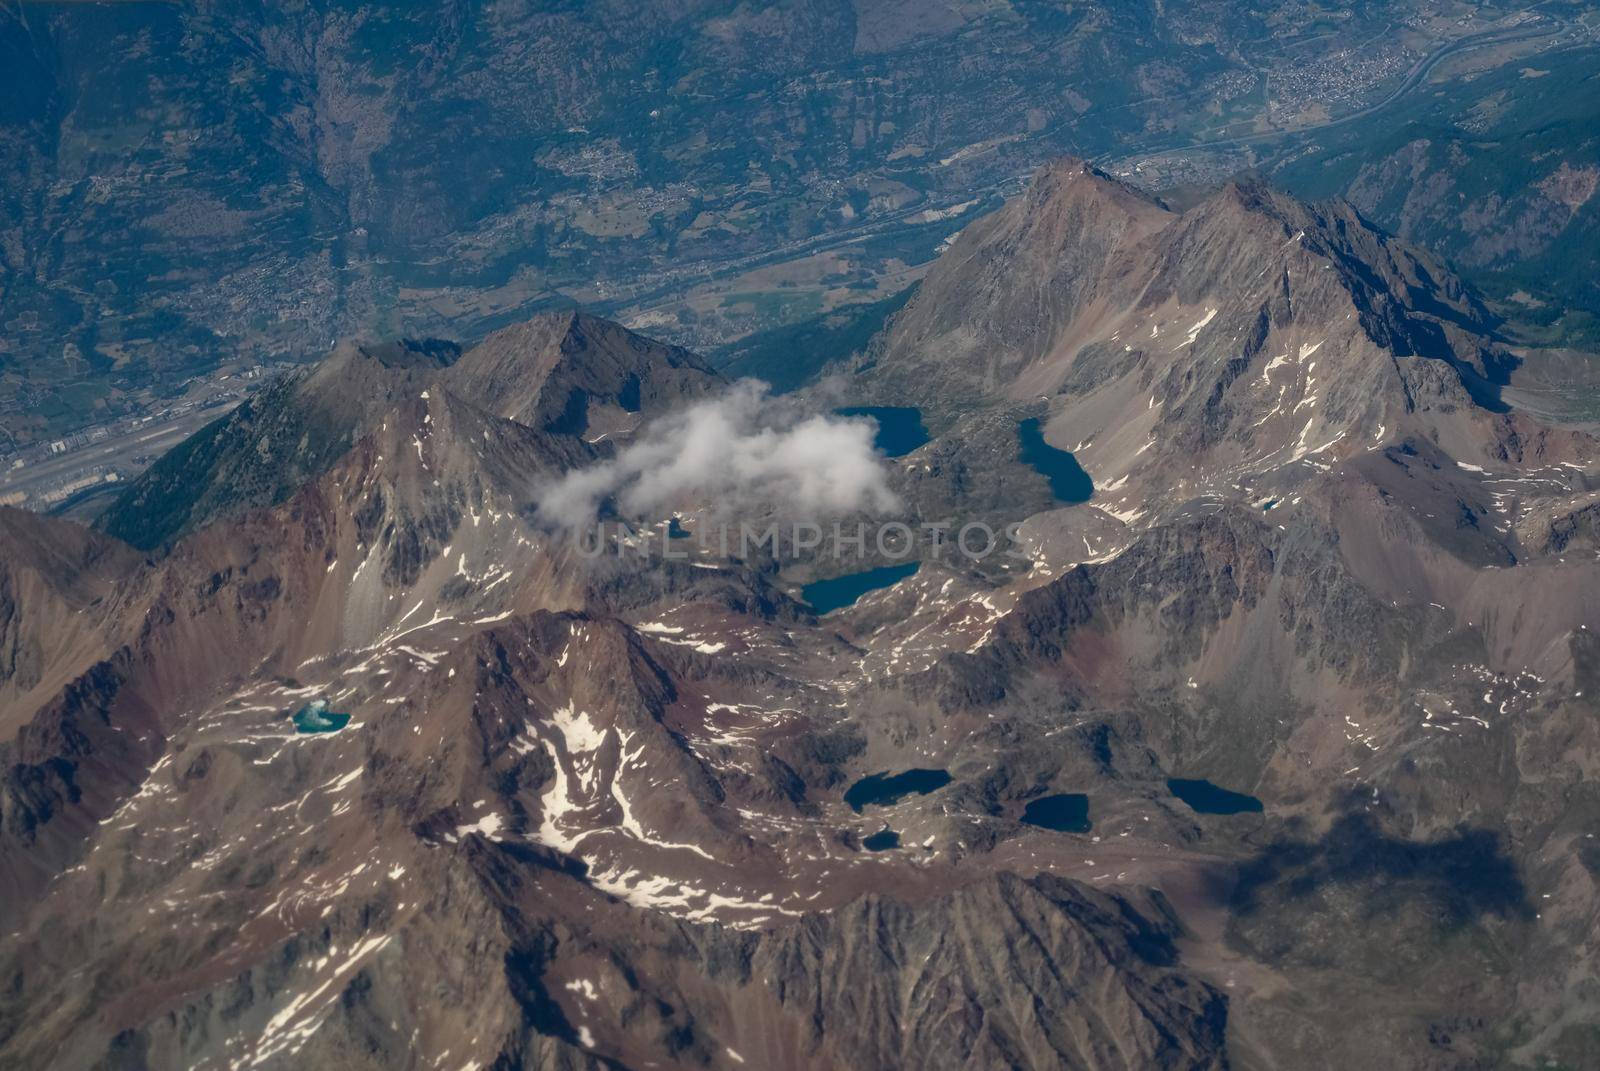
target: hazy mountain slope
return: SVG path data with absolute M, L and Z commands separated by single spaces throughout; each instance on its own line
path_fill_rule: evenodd
M 344 345 L 312 373 L 287 376 L 161 458 L 116 498 L 98 522 L 104 531 L 149 550 L 224 514 L 252 506 L 276 504 L 330 466 L 391 407 L 432 380 L 459 353 L 453 346 L 427 350 L 404 346 L 374 349 Z
M 451 389 L 503 417 L 541 430 L 570 432 L 591 439 L 610 432 L 630 429 L 642 413 L 655 413 L 705 393 L 720 380 L 696 356 L 683 349 L 660 344 L 607 321 L 579 313 L 557 313 L 499 331 L 470 350 L 452 370 L 447 380 Z
M 586 432 L 591 424 L 612 429 L 631 425 L 642 411 L 655 411 L 702 392 L 718 378 L 686 352 L 648 341 L 614 324 L 579 314 L 553 313 L 495 334 L 464 354 L 452 343 L 410 342 L 374 347 L 344 345 L 314 370 L 273 385 L 168 454 L 117 497 L 97 523 L 106 531 L 147 550 L 239 508 L 280 503 L 300 485 L 324 472 L 394 408 L 434 383 L 485 409 L 543 431 Z
M 807 386 L 829 371 L 830 367 L 854 356 L 880 331 L 886 319 L 901 308 L 916 290 L 914 285 L 887 298 L 825 314 L 803 322 L 760 332 L 709 354 L 716 366 L 730 378 L 752 377 L 769 383 L 775 392 L 783 393 Z
M 1343 195 L 1381 226 L 1450 258 L 1518 320 L 1554 327 L 1562 336 L 1581 341 L 1595 338 L 1596 283 L 1595 250 L 1600 248 L 1600 202 L 1595 196 L 1600 173 L 1600 96 L 1600 65 L 1593 49 L 1573 49 L 1536 63 L 1477 73 L 1443 91 L 1425 95 L 1399 113 L 1331 132 L 1270 170 L 1274 180 L 1308 196 Z
M 140 569 L 141 559 L 127 547 L 78 527 L 17 510 L 0 509 L 0 739 L 15 729 L 11 711 L 25 707 L 29 694 L 42 698 L 63 686 L 62 672 L 74 674 L 108 652 L 109 638 L 100 626 L 115 614 L 127 583 Z

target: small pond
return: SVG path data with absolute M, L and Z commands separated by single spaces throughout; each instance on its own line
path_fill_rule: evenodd
M 891 829 L 885 828 L 862 839 L 862 844 L 869 851 L 876 852 L 894 849 L 900 847 L 900 838 L 898 833 Z
M 349 713 L 340 713 L 329 710 L 327 702 L 319 699 L 308 703 L 293 715 L 293 722 L 298 733 L 332 733 L 344 728 L 352 718 Z
M 1028 801 L 1021 819 L 1023 823 L 1055 831 L 1078 833 L 1088 832 L 1092 826 L 1088 816 L 1089 802 L 1086 794 L 1057 794 Z

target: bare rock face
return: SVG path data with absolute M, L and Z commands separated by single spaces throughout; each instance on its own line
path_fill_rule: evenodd
M 1224 1067 L 1226 998 L 1178 969 L 1173 926 L 1158 903 L 1138 905 L 1046 874 L 1029 881 L 1004 874 L 942 900 L 916 906 L 871 897 L 773 936 L 756 953 L 751 969 L 769 976 L 785 1005 L 820 1011 L 816 1034 L 855 1066 L 899 1066 L 911 1063 L 940 1068 L 1080 1066 L 1115 1068 Z
M 49 694 L 91 661 L 109 654 L 115 641 L 97 623 L 110 615 L 123 594 L 120 583 L 138 571 L 140 557 L 118 542 L 71 525 L 13 509 L 0 509 L 0 706 L 30 695 Z
M 609 458 L 649 420 L 720 385 L 692 356 L 582 315 L 545 316 L 461 352 L 445 343 L 347 347 L 184 444 L 114 505 L 98 531 L 0 511 L 0 980 L 0 1065 L 79 1067 L 1013 1068 L 1492 1067 L 1591 1063 L 1586 969 L 1600 870 L 1592 840 L 1600 671 L 1593 527 L 1600 459 L 1587 432 L 1540 423 L 1497 396 L 1504 351 L 1476 299 L 1432 259 L 1381 234 L 1344 206 L 1307 206 L 1247 184 L 1177 214 L 1074 161 L 1044 170 L 1029 193 L 967 229 L 858 369 L 861 400 L 920 406 L 933 440 L 885 464 L 906 505 L 897 521 L 1010 524 L 1008 554 L 981 561 L 921 549 L 916 572 L 819 615 L 797 582 L 852 569 L 819 556 L 739 555 L 688 539 L 671 560 L 636 553 L 719 503 L 689 502 L 680 517 L 623 518 L 617 544 L 593 556 L 535 521 L 548 481 Z M 1024 419 L 1093 481 L 1087 501 L 1065 502 L 1018 437 Z
M 1150 197 L 1119 183 L 1081 161 L 1067 159 L 1039 170 L 1027 194 L 964 230 L 955 247 L 935 265 L 908 305 L 896 316 L 876 364 L 887 396 L 896 393 L 933 408 L 969 406 L 976 398 L 1005 393 L 1029 365 L 1045 356 L 1072 324 L 1096 313 L 1106 298 L 1107 275 L 1117 258 L 1177 218 Z

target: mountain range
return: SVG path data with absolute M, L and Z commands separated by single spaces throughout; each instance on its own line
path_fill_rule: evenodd
M 839 406 L 916 412 L 927 441 L 876 455 L 900 524 L 1010 527 L 1018 554 L 974 557 L 919 543 L 915 569 L 828 610 L 809 583 L 886 564 L 881 546 L 853 565 L 801 546 L 735 554 L 703 539 L 726 505 L 683 485 L 657 516 L 605 503 L 619 552 L 596 557 L 552 527 L 540 508 L 559 481 L 624 468 L 675 415 L 734 389 L 695 355 L 583 313 L 546 313 L 466 347 L 433 339 L 340 345 L 316 367 L 275 384 L 163 457 L 89 525 L 0 509 L 0 897 L 0 1067 L 1109 1068 L 1586 1067 L 1600 1054 L 1592 944 L 1600 902 L 1596 602 L 1600 581 L 1600 448 L 1590 431 L 1528 414 L 1507 388 L 1521 358 L 1484 302 L 1439 259 L 1381 230 L 1346 202 L 1303 203 L 1258 182 L 1234 182 L 1180 211 L 1074 158 L 1038 170 L 1025 192 L 966 227 L 862 352 L 784 398 L 786 427 Z M 1067 495 L 1046 462 L 1069 455 L 1089 494 Z M 638 558 L 622 551 L 653 538 L 682 553 Z M 1061 799 L 1085 808 L 1080 821 L 1041 819 Z
M 1526 10 L 1479 2 L 1236 3 L 1079 0 L 1073 4 L 963 0 L 794 0 L 763 6 L 724 0 L 384 4 L 323 0 L 294 5 L 196 3 L 7 4 L 0 17 L 0 450 L 21 455 L 74 433 L 147 417 L 254 365 L 307 360 L 340 340 L 432 335 L 474 341 L 543 310 L 581 305 L 706 353 L 749 336 L 885 301 L 910 284 L 952 232 L 1000 203 L 1042 161 L 1065 151 L 1105 162 L 1172 153 L 1181 184 L 1203 158 L 1208 173 L 1262 166 L 1294 192 L 1348 196 L 1382 224 L 1450 256 L 1482 282 L 1517 275 L 1495 298 L 1526 292 L 1512 308 L 1550 324 L 1558 342 L 1585 327 L 1595 203 L 1581 193 L 1594 166 L 1593 12 L 1574 0 L 1551 0 Z M 1451 73 L 1450 62 L 1487 58 L 1488 70 Z

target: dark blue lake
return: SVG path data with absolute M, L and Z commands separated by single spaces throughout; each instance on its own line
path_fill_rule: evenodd
M 322 700 L 316 700 L 299 709 L 293 716 L 293 723 L 299 733 L 326 733 L 335 732 L 345 727 L 351 719 L 351 714 L 334 712 L 328 709 L 328 704 Z
M 862 843 L 866 850 L 876 852 L 894 849 L 900 847 L 900 838 L 897 832 L 887 828 L 863 838 Z
M 1078 463 L 1072 453 L 1058 449 L 1045 441 L 1040 418 L 1030 418 L 1018 424 L 1019 459 L 1047 478 L 1054 497 L 1063 504 L 1078 504 L 1089 500 L 1093 492 L 1092 480 Z
M 1224 815 L 1260 812 L 1264 810 L 1262 802 L 1256 797 L 1223 789 L 1206 780 L 1192 779 L 1169 779 L 1166 784 L 1172 793 L 1198 813 Z
M 899 457 L 911 452 L 929 441 L 930 437 L 922 421 L 919 408 L 870 406 L 866 407 L 847 407 L 834 410 L 837 415 L 847 417 L 872 417 L 878 424 L 874 446 L 889 457 Z
M 1039 798 L 1028 802 L 1021 819 L 1023 823 L 1057 831 L 1079 833 L 1088 832 L 1092 826 L 1088 816 L 1089 798 L 1083 794 L 1059 794 Z
M 862 778 L 845 791 L 844 800 L 858 814 L 866 805 L 886 806 L 910 795 L 930 793 L 950 783 L 952 779 L 947 771 L 940 769 L 913 769 L 897 774 L 879 773 Z
M 802 587 L 802 599 L 819 615 L 852 605 L 868 592 L 890 586 L 917 573 L 920 563 L 909 562 L 896 565 L 879 567 L 861 572 L 813 582 Z

